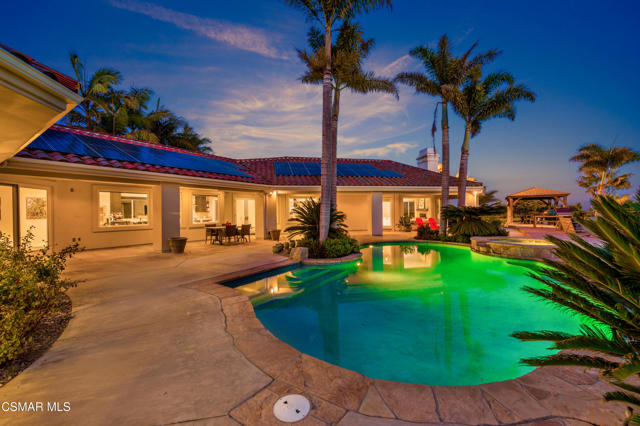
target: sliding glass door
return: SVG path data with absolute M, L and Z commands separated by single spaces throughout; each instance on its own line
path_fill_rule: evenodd
M 15 244 L 30 233 L 32 237 L 31 244 L 33 248 L 47 247 L 49 242 L 48 221 L 48 193 L 46 189 L 19 186 L 15 185 L 0 184 L 0 232 L 4 238 L 8 238 Z

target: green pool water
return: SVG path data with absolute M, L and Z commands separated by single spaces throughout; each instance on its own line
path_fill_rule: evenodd
M 249 295 L 257 315 L 265 327 L 276 336 L 304 353 L 374 378 L 433 385 L 471 385 L 517 378 L 533 369 L 519 364 L 520 358 L 550 354 L 547 342 L 521 342 L 508 336 L 514 331 L 547 329 L 574 332 L 579 328 L 580 320 L 534 297 L 520 289 L 525 285 L 540 286 L 525 274 L 540 264 L 528 261 L 514 261 L 477 254 L 465 247 L 421 243 L 417 244 L 388 244 L 364 248 L 361 261 L 342 265 L 305 267 L 235 283 L 237 289 Z

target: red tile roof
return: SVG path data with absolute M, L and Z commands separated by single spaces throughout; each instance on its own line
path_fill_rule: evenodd
M 80 83 L 74 79 L 49 67 L 26 55 L 6 45 L 0 44 L 0 48 L 5 50 L 43 74 L 57 82 L 72 91 L 78 94 L 80 87 Z
M 441 186 L 442 174 L 390 160 L 366 159 L 357 159 L 339 158 L 337 163 L 358 164 L 370 164 L 382 170 L 392 170 L 400 173 L 403 177 L 344 176 L 338 176 L 338 186 Z M 239 160 L 245 166 L 261 176 L 267 181 L 276 186 L 320 186 L 320 176 L 306 176 L 276 175 L 274 169 L 274 162 L 300 162 L 319 163 L 321 159 L 314 157 L 273 157 L 269 158 L 262 158 Z M 451 176 L 450 185 L 455 187 L 458 183 L 458 178 Z M 483 186 L 478 182 L 468 181 L 468 186 Z
M 304 176 L 276 175 L 274 169 L 274 162 L 282 161 L 295 162 L 313 162 L 318 163 L 321 159 L 310 157 L 283 157 L 244 159 L 235 159 L 213 155 L 202 154 L 177 148 L 140 141 L 61 125 L 53 125 L 52 130 L 68 132 L 109 140 L 152 147 L 161 150 L 179 152 L 191 155 L 207 157 L 229 162 L 243 166 L 252 178 L 228 175 L 140 163 L 105 159 L 31 148 L 28 146 L 16 156 L 18 157 L 123 169 L 233 181 L 281 186 L 320 186 L 320 176 Z M 338 186 L 413 186 L 420 187 L 441 185 L 441 174 L 390 160 L 360 159 L 347 159 L 339 158 L 338 163 L 349 163 L 370 164 L 380 169 L 387 170 L 393 170 L 403 175 L 403 177 L 390 177 L 338 176 Z M 468 186 L 482 186 L 482 183 L 469 181 Z M 451 186 L 457 185 L 457 178 L 451 177 Z

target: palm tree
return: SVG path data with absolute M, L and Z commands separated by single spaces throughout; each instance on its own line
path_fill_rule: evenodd
M 492 118 L 508 118 L 513 121 L 515 117 L 516 110 L 513 104 L 519 100 L 535 101 L 535 94 L 522 84 L 514 85 L 514 79 L 511 74 L 504 72 L 491 73 L 483 79 L 481 65 L 471 69 L 463 88 L 459 88 L 453 85 L 445 87 L 444 93 L 456 112 L 465 121 L 465 130 L 461 153 L 458 178 L 458 207 L 464 207 L 466 203 L 466 191 L 469 148 L 469 139 L 479 135 L 483 122 Z
M 479 195 L 478 202 L 480 206 L 484 206 L 489 205 L 501 203 L 500 202 L 496 195 L 498 191 L 496 190 L 492 190 L 483 193 Z
M 332 65 L 331 61 L 332 57 L 332 28 L 339 22 L 350 18 L 360 13 L 366 13 L 372 10 L 386 5 L 391 6 L 391 0 L 285 0 L 288 4 L 301 10 L 306 14 L 308 19 L 318 23 L 325 32 L 324 41 L 325 64 L 323 72 L 322 138 L 321 173 L 321 201 L 320 224 L 320 242 L 328 236 L 331 207 L 331 185 L 330 164 L 332 156 L 331 126 L 332 104 L 331 69 Z
M 619 147 L 613 146 L 606 148 L 598 144 L 588 144 L 583 146 L 579 149 L 577 154 L 569 160 L 581 163 L 578 170 L 583 174 L 577 181 L 579 186 L 586 188 L 586 192 L 593 196 L 602 195 L 612 195 L 618 190 L 632 187 L 629 181 L 631 173 L 621 174 L 618 173 L 619 169 L 625 165 L 633 162 L 640 161 L 640 154 L 632 149 L 627 147 Z
M 331 125 L 332 129 L 331 140 L 332 144 L 331 153 L 331 207 L 336 210 L 337 182 L 337 138 L 341 93 L 346 87 L 355 93 L 365 94 L 375 92 L 391 93 L 398 97 L 397 89 L 391 80 L 376 77 L 374 73 L 362 70 L 362 63 L 368 56 L 374 44 L 374 39 L 364 40 L 363 31 L 359 24 L 345 21 L 340 28 L 336 42 L 332 49 L 332 78 L 333 100 Z M 325 58 L 323 50 L 324 42 L 324 35 L 316 28 L 312 28 L 308 35 L 308 43 L 312 53 L 298 49 L 298 55 L 303 62 L 307 66 L 307 70 L 301 78 L 302 83 L 315 84 L 322 84 Z
M 449 182 L 450 178 L 449 163 L 449 132 L 447 98 L 444 92 L 446 88 L 461 86 L 471 68 L 484 64 L 494 59 L 500 53 L 494 49 L 470 59 L 469 58 L 477 42 L 460 58 L 454 57 L 451 52 L 449 38 L 444 34 L 439 41 L 437 51 L 425 45 L 414 48 L 410 51 L 410 55 L 422 62 L 427 73 L 411 72 L 400 73 L 395 77 L 395 81 L 400 82 L 414 88 L 417 93 L 423 93 L 441 98 L 438 103 L 441 107 L 442 151 L 442 192 L 441 209 L 449 204 Z M 441 234 L 446 235 L 447 220 L 441 214 L 440 225 Z
M 559 260 L 545 260 L 546 267 L 531 276 L 543 284 L 545 288 L 524 287 L 526 291 L 572 312 L 587 318 L 590 322 L 582 325 L 580 332 L 575 334 L 555 331 L 517 332 L 512 336 L 524 341 L 551 341 L 553 349 L 588 352 L 561 352 L 551 355 L 521 360 L 526 364 L 533 366 L 548 366 L 563 365 L 598 369 L 607 380 L 622 390 L 604 393 L 605 401 L 620 401 L 640 407 L 640 386 L 629 384 L 627 379 L 640 377 L 640 217 L 610 197 L 597 196 L 591 203 L 598 214 L 597 220 L 575 218 L 605 244 L 592 244 L 577 236 L 571 234 L 571 241 L 565 241 L 551 236 L 547 239 L 555 244 L 554 254 Z M 636 415 L 627 419 L 627 423 L 640 424 L 640 416 Z
M 114 86 L 121 82 L 122 77 L 120 72 L 110 68 L 99 68 L 89 79 L 85 66 L 76 54 L 72 52 L 69 56 L 72 67 L 77 80 L 81 83 L 80 94 L 84 100 L 72 111 L 66 117 L 70 125 L 79 125 L 91 130 L 101 130 L 99 125 L 100 117 L 99 96 L 105 94 Z

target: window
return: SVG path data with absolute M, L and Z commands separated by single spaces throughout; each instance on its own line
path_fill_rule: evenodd
M 217 222 L 218 200 L 218 196 L 194 194 L 192 198 L 192 224 L 198 224 L 213 223 Z
M 404 200 L 403 198 L 403 214 L 404 216 L 408 216 L 411 218 L 415 218 L 416 216 L 415 201 L 414 199 L 409 199 L 405 198 Z
M 317 202 L 317 200 L 315 197 L 301 196 L 303 197 L 293 198 L 289 198 L 289 214 L 291 215 L 292 210 L 297 206 L 300 202 L 313 199 Z
M 142 193 L 99 191 L 99 225 L 104 227 L 144 225 L 149 224 L 148 211 L 148 194 Z

